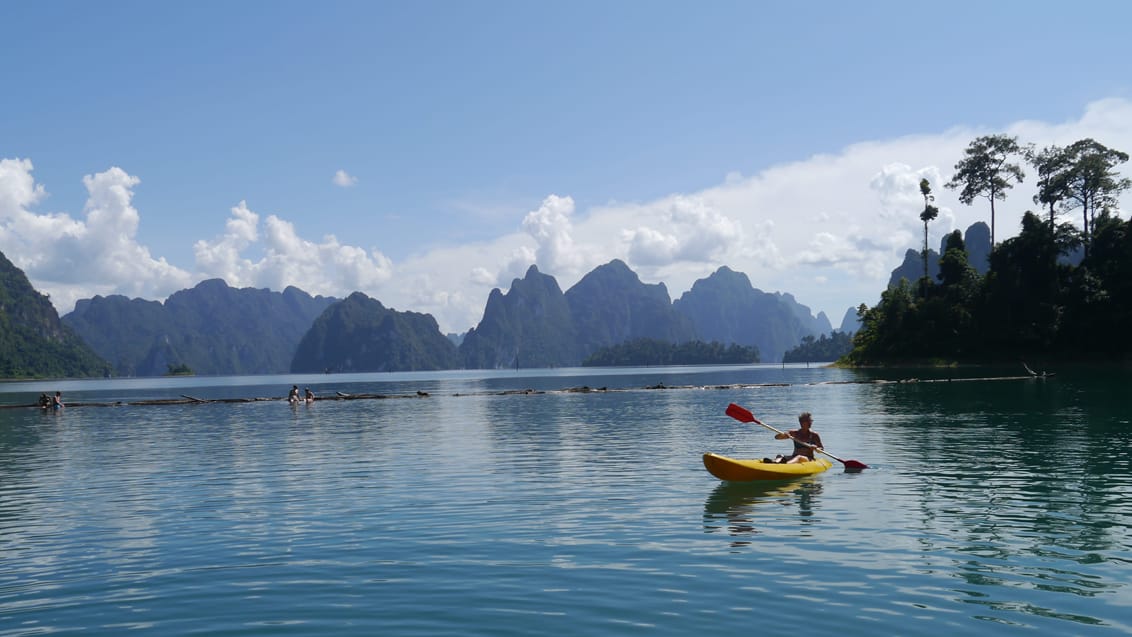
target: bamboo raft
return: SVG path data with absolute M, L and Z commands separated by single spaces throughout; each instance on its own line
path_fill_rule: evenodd
M 925 379 L 912 378 L 893 380 L 874 379 L 870 380 L 827 381 L 807 383 L 744 383 L 713 385 L 667 385 L 663 383 L 642 387 L 618 388 L 580 386 L 553 390 L 522 389 L 450 394 L 454 396 L 490 396 L 552 394 L 625 392 L 647 390 L 730 390 L 772 387 L 837 385 L 851 384 L 868 385 L 1005 381 L 1044 379 L 1054 375 L 1044 373 L 1022 376 L 1009 376 Z M 103 402 L 66 402 L 65 408 L 92 407 L 160 406 L 227 403 L 287 402 L 285 397 L 200 398 L 183 394 L 174 398 Z M 420 399 L 431 397 L 431 393 L 419 390 L 414 393 L 397 394 L 349 393 L 338 391 L 331 395 L 319 395 L 314 402 L 361 400 Z M 0 404 L 0 409 L 42 408 L 38 403 L 25 404 Z

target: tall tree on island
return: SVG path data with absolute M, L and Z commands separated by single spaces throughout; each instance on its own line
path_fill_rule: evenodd
M 922 178 L 919 184 L 921 193 L 924 198 L 925 206 L 919 217 L 924 224 L 924 241 L 922 253 L 923 258 L 924 278 L 926 281 L 929 277 L 928 262 L 929 249 L 928 244 L 928 226 L 929 222 L 934 220 L 938 217 L 939 211 L 937 207 L 932 204 L 935 197 L 931 193 L 930 183 L 926 178 Z M 924 287 L 924 292 L 926 296 L 927 283 L 925 282 Z
M 1067 211 L 1082 208 L 1082 233 L 1086 257 L 1090 251 L 1098 211 L 1102 212 L 1117 205 L 1120 193 L 1132 187 L 1132 179 L 1119 177 L 1114 167 L 1129 160 L 1129 154 L 1112 149 L 1090 138 L 1074 142 L 1064 150 L 1064 173 L 1057 181 L 1061 189 L 1062 208 Z
M 1058 206 L 1066 196 L 1065 182 L 1070 164 L 1068 154 L 1064 148 L 1054 145 L 1044 147 L 1041 151 L 1036 151 L 1031 147 L 1026 152 L 1026 159 L 1036 169 L 1038 177 L 1037 192 L 1033 197 L 1034 203 L 1047 207 L 1049 214 L 1049 222 L 1051 226 L 1055 226 Z
M 955 165 L 956 173 L 945 186 L 950 189 L 961 189 L 958 200 L 970 206 L 976 197 L 984 197 L 989 200 L 991 208 L 991 247 L 995 246 L 995 200 L 1005 200 L 1007 190 L 1013 187 L 1011 181 L 1020 182 L 1024 179 L 1024 173 L 1018 165 L 1009 161 L 1012 156 L 1022 154 L 1023 150 L 1014 136 L 1000 135 L 980 136 L 970 143 L 965 152 L 965 157 Z

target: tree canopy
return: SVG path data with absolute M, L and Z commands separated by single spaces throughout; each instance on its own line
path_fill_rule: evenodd
M 853 338 L 853 350 L 841 360 L 850 364 L 1016 360 L 1029 357 L 1126 359 L 1132 356 L 1132 343 L 1117 337 L 1132 318 L 1132 222 L 1116 217 L 1115 206 L 1120 193 L 1132 185 L 1115 170 L 1129 156 L 1088 138 L 1062 149 L 1053 146 L 1026 155 L 1039 171 L 1035 202 L 1048 207 L 1049 217 L 1026 211 L 1018 235 L 992 247 L 988 273 L 981 277 L 970 265 L 960 232 L 947 235 L 936 281 L 925 276 L 916 287 L 905 280 L 883 292 L 880 302 L 872 308 L 862 305 L 857 311 L 863 325 Z M 1057 222 L 1057 213 L 1083 208 L 1082 226 Z
M 979 137 L 972 141 L 965 151 L 964 158 L 955 165 L 956 175 L 944 186 L 951 189 L 960 189 L 959 198 L 962 203 L 971 205 L 976 198 L 981 197 L 988 199 L 991 213 L 991 241 L 993 246 L 995 239 L 995 200 L 1005 200 L 1007 190 L 1013 187 L 1012 181 L 1021 182 L 1025 175 L 1019 165 L 1010 162 L 1011 157 L 1023 155 L 1023 149 L 1019 144 L 1016 137 L 998 134 Z
M 784 353 L 783 363 L 820 362 L 836 361 L 852 350 L 852 336 L 839 330 L 835 330 L 829 335 L 822 334 L 817 340 L 812 336 L 803 337 L 802 341 L 799 345 Z

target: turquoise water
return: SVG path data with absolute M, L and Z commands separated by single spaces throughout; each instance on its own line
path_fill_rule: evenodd
M 882 373 L 799 367 L 718 367 L 74 381 L 0 384 L 0 404 L 29 404 L 42 391 L 61 389 L 72 404 L 170 398 L 282 397 L 293 382 L 323 395 L 373 393 L 390 398 L 328 401 L 292 407 L 281 401 L 154 406 L 72 406 L 57 414 L 26 408 L 0 410 L 0 635 L 82 634 L 229 635 L 689 635 L 711 630 L 774 635 L 814 629 L 843 635 L 1132 634 L 1132 427 L 1124 398 L 1132 373 L 1060 371 L 1054 379 L 963 381 L 962 377 L 1016 374 L 1019 370 L 889 371 L 887 378 L 952 378 L 952 382 L 860 383 Z M 799 410 L 810 410 L 830 452 L 871 465 L 860 474 L 834 470 L 800 481 L 750 485 L 719 483 L 701 465 L 703 451 L 758 458 L 787 448 L 767 431 L 724 416 L 728 402 L 742 403 L 770 425 L 791 427 Z M 557 391 L 585 386 L 614 392 Z

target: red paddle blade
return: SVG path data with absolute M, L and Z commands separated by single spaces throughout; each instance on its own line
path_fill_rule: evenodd
M 870 468 L 862 462 L 855 460 L 847 460 L 842 462 L 846 470 L 860 470 Z
M 731 417 L 742 422 L 755 422 L 755 418 L 752 412 L 732 402 L 726 409 L 725 413 Z

